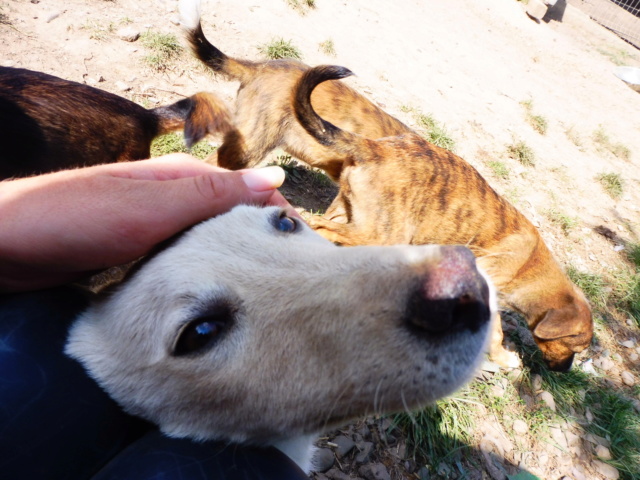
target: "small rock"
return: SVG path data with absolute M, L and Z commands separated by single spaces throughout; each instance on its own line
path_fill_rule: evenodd
M 541 391 L 537 396 L 538 401 L 545 403 L 545 405 L 549 408 L 554 411 L 556 411 L 556 407 L 555 402 L 553 397 L 549 392 L 545 391 Z
M 131 26 L 125 26 L 121 28 L 116 32 L 117 37 L 124 41 L 133 42 L 137 40 L 140 36 L 140 32 L 135 28 Z
M 591 433 L 587 433 L 584 437 L 586 441 L 587 440 L 595 445 L 602 445 L 608 448 L 610 447 L 610 441 L 605 438 Z
M 428 468 L 426 467 L 421 467 L 419 471 L 418 472 L 418 476 L 420 480 L 430 480 L 430 473 Z
M 635 341 L 633 340 L 628 340 L 620 343 L 623 347 L 628 348 L 634 348 L 635 346 Z
M 513 424 L 513 428 L 514 432 L 520 435 L 522 435 L 528 432 L 529 428 L 526 422 L 522 421 L 524 420 L 516 419 Z
M 635 409 L 639 414 L 640 412 L 640 400 L 634 399 L 631 401 Z
M 542 386 L 542 379 L 541 375 L 537 374 L 536 374 L 532 377 L 531 382 L 533 391 L 536 393 L 541 390 Z
M 573 475 L 573 480 L 588 480 L 583 470 L 581 470 L 581 467 L 573 467 L 571 471 L 572 477 Z
M 45 18 L 46 23 L 49 23 L 59 17 L 63 12 L 62 11 L 59 11 L 51 13 Z
M 315 452 L 313 464 L 314 466 L 314 470 L 318 472 L 325 472 L 330 469 L 333 465 L 335 461 L 335 457 L 334 452 L 327 448 L 318 448 L 316 452 Z
M 603 460 L 611 460 L 612 457 L 609 449 L 606 447 L 602 445 L 597 445 L 595 448 L 595 452 L 598 457 Z
M 614 362 L 608 357 L 610 356 L 604 356 L 603 354 L 603 356 L 595 360 L 594 361 L 594 366 L 606 372 L 614 368 L 615 366 Z
M 370 459 L 371 455 L 373 451 L 374 444 L 371 442 L 363 442 L 357 446 L 359 451 L 355 458 L 356 463 L 367 463 Z
M 632 374 L 628 371 L 623 371 L 621 374 L 622 381 L 627 385 L 629 386 L 633 386 L 636 384 L 636 380 L 633 374 Z
M 562 430 L 561 429 L 556 427 L 552 427 L 551 429 L 550 427 L 550 432 L 553 439 L 562 449 L 566 449 L 568 447 L 567 440 Z
M 177 26 L 180 26 L 181 22 L 179 17 L 177 16 L 173 16 L 170 18 L 170 22 Z
M 125 92 L 131 90 L 131 87 L 125 83 L 121 81 L 116 81 L 115 84 L 116 88 L 120 91 Z
M 585 413 L 585 417 L 586 417 L 588 423 L 592 423 L 594 420 L 594 416 L 590 409 L 588 408 L 587 408 Z
M 594 460 L 592 464 L 598 473 L 599 473 L 609 480 L 617 480 L 619 477 L 619 471 L 614 467 L 610 465 L 600 461 Z
M 359 468 L 358 473 L 367 480 L 391 480 L 390 475 L 386 467 L 382 464 L 378 463 L 364 465 Z
M 332 468 L 325 473 L 326 477 L 330 479 L 331 480 L 352 480 L 350 476 L 342 472 L 338 469 L 336 468 Z
M 341 458 L 348 454 L 355 446 L 355 442 L 350 438 L 343 435 L 333 438 L 333 443 L 337 445 L 335 451 L 338 457 Z
M 629 360 L 631 360 L 633 362 L 637 362 L 637 361 L 640 357 L 637 353 L 634 352 L 629 355 Z

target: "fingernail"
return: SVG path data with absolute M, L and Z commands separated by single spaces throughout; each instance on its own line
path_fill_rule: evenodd
M 285 172 L 280 166 L 275 166 L 263 167 L 265 168 L 250 169 L 243 172 L 242 179 L 250 190 L 258 192 L 270 190 L 278 188 L 282 185 L 285 179 Z

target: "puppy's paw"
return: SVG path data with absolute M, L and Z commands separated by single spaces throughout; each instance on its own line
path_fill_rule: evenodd
M 519 357 L 516 352 L 510 351 L 501 346 L 490 352 L 489 356 L 490 360 L 498 365 L 503 368 L 521 368 L 521 361 Z

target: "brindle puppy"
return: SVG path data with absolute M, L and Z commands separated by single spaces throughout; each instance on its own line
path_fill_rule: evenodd
M 3 150 L 0 156 L 0 179 L 44 173 L 64 169 L 106 163 L 149 158 L 151 141 L 158 135 L 184 128 L 189 147 L 210 133 L 227 131 L 230 127 L 230 114 L 220 99 L 210 93 L 199 93 L 170 105 L 148 110 L 122 97 L 85 85 L 31 70 L 0 67 L 0 142 Z
M 218 165 L 230 169 L 239 169 L 255 165 L 274 149 L 279 148 L 312 166 L 322 169 L 336 181 L 339 177 L 344 157 L 335 149 L 319 145 L 292 117 L 292 92 L 295 84 L 309 67 L 301 62 L 290 59 L 259 61 L 242 60 L 229 57 L 212 45 L 204 36 L 200 21 L 199 0 L 183 0 L 179 3 L 182 22 L 195 56 L 214 71 L 228 79 L 240 81 L 236 103 L 235 128 L 227 133 L 224 142 L 216 152 Z M 408 127 L 341 82 L 331 81 L 319 86 L 313 93 L 311 101 L 317 112 L 334 124 L 369 138 L 401 135 L 411 131 Z
M 504 303 L 524 315 L 547 364 L 554 370 L 568 370 L 576 354 L 590 345 L 593 328 L 590 308 L 583 294 L 565 275 L 531 222 L 507 201 L 498 195 L 471 165 L 452 153 L 427 142 L 416 133 L 373 140 L 343 130 L 319 117 L 309 100 L 315 87 L 325 81 L 343 78 L 352 73 L 341 67 L 324 66 L 308 70 L 299 80 L 295 97 L 295 113 L 302 126 L 322 144 L 347 159 L 341 175 L 339 194 L 323 217 L 312 217 L 310 223 L 319 233 L 334 242 L 344 245 L 380 244 L 466 244 L 478 256 L 478 264 L 487 271 L 500 293 Z M 494 336 L 491 348 L 493 359 L 505 366 L 517 359 L 502 348 L 502 331 L 500 327 Z

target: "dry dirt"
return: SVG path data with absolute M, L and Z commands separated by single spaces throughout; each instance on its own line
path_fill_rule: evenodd
M 524 5 L 514 0 L 450 0 L 446 2 L 410 0 L 394 4 L 380 0 L 316 0 L 316 7 L 302 14 L 284 0 L 206 1 L 203 7 L 203 25 L 207 37 L 226 54 L 249 59 L 260 58 L 258 47 L 280 36 L 302 50 L 304 62 L 312 65 L 329 63 L 347 66 L 358 75 L 346 81 L 406 123 L 416 125 L 406 107 L 434 115 L 456 142 L 455 152 L 467 160 L 533 221 L 560 262 L 590 273 L 608 275 L 627 267 L 615 244 L 640 241 L 640 96 L 611 73 L 617 64 L 640 66 L 640 52 L 569 5 L 560 21 L 536 22 L 526 16 Z M 172 33 L 181 38 L 175 0 L 0 0 L 0 65 L 29 68 L 99 87 L 152 107 L 204 89 L 218 93 L 232 105 L 237 84 L 215 78 L 185 53 L 158 72 L 144 60 L 149 53 L 139 40 L 131 43 L 118 38 L 117 31 L 125 25 L 138 30 Z M 571 465 L 550 462 L 533 470 L 542 478 L 580 478 Z M 535 166 L 525 166 L 508 156 L 507 146 L 523 140 L 535 153 Z M 615 200 L 606 193 L 596 177 L 604 173 L 617 173 L 624 182 L 623 195 Z M 530 102 L 532 112 L 547 119 L 547 134 L 540 134 L 528 123 L 523 102 Z M 548 213 L 552 210 L 578 222 L 566 235 Z M 508 178 L 498 178 L 490 166 L 491 161 L 503 162 L 510 172 Z M 593 230 L 602 224 L 616 234 L 617 242 L 611 242 Z M 630 154 L 627 159 L 610 152 L 610 145 L 624 145 Z M 332 39 L 336 56 L 324 54 L 318 44 Z M 626 340 L 640 336 L 635 325 L 625 329 Z M 587 465 L 585 478 L 607 478 Z M 597 130 L 609 137 L 609 145 L 595 140 Z M 479 468 L 478 478 L 496 478 L 492 472 Z M 638 363 L 630 365 L 637 377 Z

